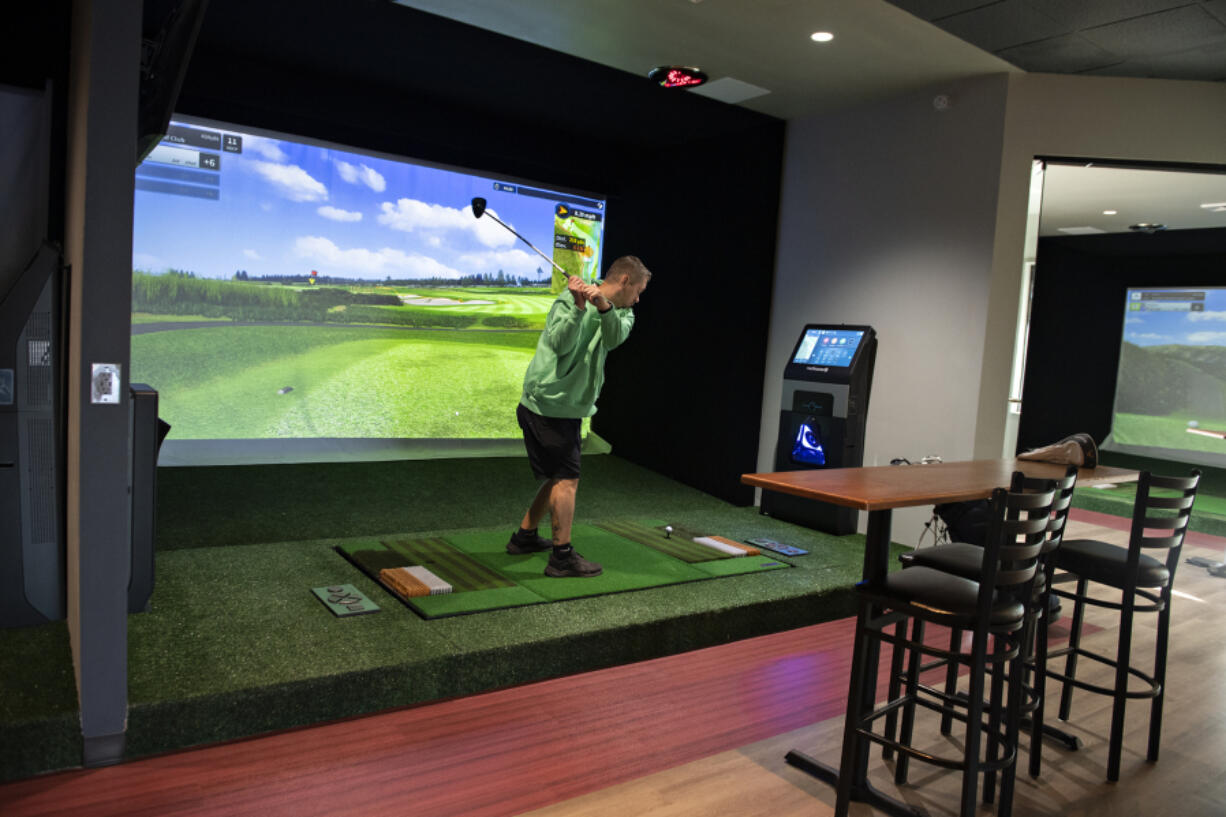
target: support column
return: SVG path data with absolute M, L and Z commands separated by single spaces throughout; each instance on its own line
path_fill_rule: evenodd
M 67 120 L 65 255 L 70 266 L 67 449 L 67 616 L 79 697 L 85 766 L 108 765 L 122 759 L 127 715 L 127 588 L 130 570 L 129 401 L 128 394 L 133 193 L 139 87 L 141 4 L 123 0 L 74 0 L 72 9 Z M 98 363 L 118 366 L 117 403 L 92 403 L 91 372 Z

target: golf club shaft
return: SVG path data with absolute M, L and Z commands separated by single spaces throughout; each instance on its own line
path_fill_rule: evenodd
M 550 263 L 553 267 L 565 277 L 569 279 L 570 275 L 566 271 L 550 258 L 537 248 L 523 236 L 492 213 L 486 209 L 482 214 L 494 220 L 517 237 L 526 244 L 544 259 Z

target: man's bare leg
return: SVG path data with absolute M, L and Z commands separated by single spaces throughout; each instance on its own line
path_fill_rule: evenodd
M 572 479 L 562 479 L 554 481 L 549 503 L 552 520 L 552 539 L 555 546 L 569 544 L 571 540 L 571 532 L 577 491 L 578 478 Z
M 544 479 L 540 483 L 536 494 L 521 523 L 521 528 L 525 530 L 534 530 L 538 528 L 541 521 L 549 510 L 554 480 Z
M 547 513 L 551 516 L 552 541 L 555 545 L 569 544 L 577 492 L 578 478 L 546 480 L 542 481 L 534 498 L 521 523 L 523 530 L 536 530 Z

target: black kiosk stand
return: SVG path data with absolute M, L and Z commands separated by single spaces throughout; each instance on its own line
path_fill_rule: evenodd
M 785 367 L 774 471 L 789 471 L 819 468 L 862 466 L 866 418 L 877 344 L 873 327 L 836 324 L 808 324 L 800 336 Z M 762 493 L 760 511 L 764 514 L 838 536 L 856 532 L 858 511 L 771 491 Z

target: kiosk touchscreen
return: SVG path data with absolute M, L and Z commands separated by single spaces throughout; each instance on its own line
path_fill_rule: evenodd
M 775 471 L 862 466 L 865 422 L 876 350 L 876 335 L 872 327 L 837 324 L 808 324 L 798 338 L 784 371 L 779 428 L 774 465 Z M 857 511 L 774 492 L 763 492 L 760 512 L 788 521 L 839 535 L 856 531 Z

